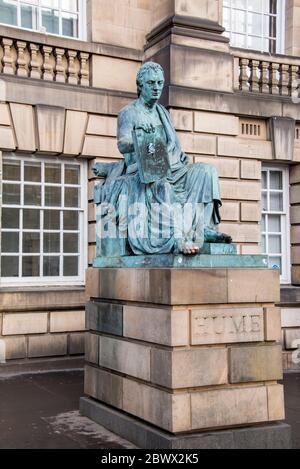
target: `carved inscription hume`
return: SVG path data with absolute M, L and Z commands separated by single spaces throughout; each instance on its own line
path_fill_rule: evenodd
M 241 342 L 256 342 L 264 340 L 263 308 L 242 308 L 232 308 L 216 309 L 212 308 L 204 309 L 193 309 L 191 313 L 191 345 L 210 344 L 232 343 Z

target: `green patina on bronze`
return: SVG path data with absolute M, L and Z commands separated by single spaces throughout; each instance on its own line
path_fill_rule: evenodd
M 97 205 L 97 250 L 94 267 L 115 266 L 149 265 L 174 266 L 182 264 L 195 267 L 203 265 L 217 264 L 216 256 L 230 256 L 230 266 L 238 256 L 229 236 L 218 231 L 217 226 L 220 222 L 219 208 L 221 203 L 218 175 L 215 167 L 202 163 L 190 164 L 188 157 L 182 150 L 169 114 L 165 108 L 158 103 L 164 84 L 164 73 L 160 65 L 148 61 L 140 69 L 137 76 L 138 99 L 121 110 L 118 117 L 118 130 L 117 135 L 119 151 L 124 155 L 124 161 L 117 163 L 98 163 L 93 167 L 94 175 L 106 179 L 95 187 L 94 200 Z M 174 207 L 183 208 L 189 206 L 191 223 L 186 226 L 181 225 L 178 231 Z M 244 261 L 238 261 L 239 266 L 247 261 L 254 266 L 265 266 L 262 256 L 250 262 L 250 256 L 245 256 Z M 111 222 L 117 229 L 111 236 L 103 236 L 103 231 Z M 153 210 L 155 206 L 165 215 L 154 223 Z M 143 212 L 138 218 L 132 207 L 142 207 Z M 209 248 L 216 243 L 223 243 L 219 250 Z M 186 260 L 191 254 L 194 260 Z

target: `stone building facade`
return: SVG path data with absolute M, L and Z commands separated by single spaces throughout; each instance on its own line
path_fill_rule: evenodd
M 151 59 L 162 64 L 166 72 L 166 83 L 162 101 L 170 111 L 184 150 L 194 162 L 209 162 L 218 168 L 223 202 L 221 230 L 231 234 L 240 254 L 269 254 L 270 267 L 281 268 L 281 316 L 285 368 L 299 368 L 296 350 L 300 341 L 300 112 L 297 84 L 300 79 L 300 1 L 166 0 L 44 0 L 0 0 L 0 103 L 1 211 L 0 351 L 10 365 L 22 361 L 22 366 L 54 357 L 56 365 L 80 357 L 84 351 L 84 304 L 96 281 L 97 271 L 88 268 L 95 254 L 95 209 L 92 203 L 94 180 L 90 167 L 97 161 L 115 161 L 121 158 L 116 145 L 116 118 L 120 109 L 136 97 L 135 75 L 142 62 Z

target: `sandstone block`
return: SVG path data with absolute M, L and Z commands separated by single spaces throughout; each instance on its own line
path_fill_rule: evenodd
M 281 308 L 281 319 L 282 327 L 300 327 L 300 308 Z
M 218 155 L 223 156 L 227 156 L 245 158 L 252 158 L 257 159 L 268 160 L 273 158 L 272 151 L 272 146 L 271 142 L 258 140 L 249 139 L 234 137 L 218 137 Z
M 291 273 L 292 271 L 292 284 L 295 285 L 300 285 L 300 266 L 292 266 Z
M 186 431 L 190 429 L 190 397 L 188 393 L 174 395 L 158 389 L 124 378 L 123 383 L 123 410 L 166 430 L 172 432 Z
M 180 140 L 183 151 L 194 154 L 215 155 L 216 153 L 216 136 L 205 136 L 197 134 L 190 133 L 178 132 L 179 140 Z
M 17 143 L 18 150 L 26 151 L 31 152 L 35 152 L 37 147 L 36 143 L 35 126 L 35 122 L 34 118 L 33 107 L 29 105 L 18 104 L 16 103 L 11 103 L 10 106 L 11 112 Z
M 86 333 L 85 338 L 85 357 L 86 361 L 96 364 L 98 364 L 99 360 L 99 338 L 98 334 Z
M 110 303 L 102 302 L 95 302 L 91 301 L 86 304 L 86 325 L 87 329 L 93 330 L 99 332 L 121 336 L 123 335 L 123 305 L 119 304 Z
M 300 239 L 300 226 L 292 226 L 291 229 L 291 243 L 294 244 L 298 244 Z
M 261 178 L 261 163 L 260 161 L 252 160 L 241 160 L 241 178 L 244 179 L 249 179 L 260 180 Z
M 97 157 L 122 158 L 122 156 L 119 152 L 116 139 L 111 137 L 106 137 L 90 135 L 86 135 L 82 152 L 82 156 L 84 156 L 92 158 Z
M 123 384 L 123 378 L 113 374 L 104 371 L 89 365 L 85 365 L 84 392 L 88 395 L 115 407 L 122 408 Z
M 261 220 L 261 207 L 259 203 L 248 203 L 244 202 L 242 203 L 241 204 L 241 221 L 248 222 L 257 222 Z
M 291 251 L 291 258 L 292 264 L 300 264 L 300 246 L 292 246 Z
M 268 346 L 248 346 L 230 347 L 229 352 L 229 377 L 230 383 L 236 383 L 262 381 L 268 381 L 282 379 L 282 356 L 281 345 L 272 345 Z
M 267 386 L 268 406 L 269 421 L 285 420 L 284 396 L 283 385 L 277 384 L 275 385 L 271 385 Z
M 239 135 L 239 118 L 231 115 L 217 113 L 207 112 L 195 112 L 195 118 L 194 129 L 196 132 L 211 133 L 215 134 L 232 135 Z
M 264 308 L 264 314 L 265 336 L 265 340 L 268 341 L 273 341 L 280 342 L 281 340 L 281 313 L 280 308 L 272 307 L 270 308 Z
M 259 225 L 254 224 L 238 223 L 221 223 L 220 230 L 232 236 L 233 242 L 242 243 L 249 242 L 254 243 L 258 243 L 261 239 L 261 233 Z
M 192 430 L 208 428 L 225 427 L 234 425 L 256 423 L 268 421 L 268 417 L 267 396 L 266 387 L 261 386 L 245 388 L 247 387 L 207 391 L 191 394 L 191 403 L 192 425 Z
M 191 131 L 193 130 L 193 112 L 191 111 L 186 111 L 174 109 L 171 109 L 170 112 L 173 123 L 174 126 L 176 130 Z
M 5 345 L 5 352 L 4 356 L 5 360 L 18 359 L 25 358 L 26 356 L 26 338 L 23 336 L 19 337 L 10 337 L 0 338 L 0 341 L 3 341 Z
M 0 135 L 1 149 L 4 150 L 15 150 L 16 148 L 16 144 L 14 138 L 13 130 L 9 127 L 0 126 Z
M 261 190 L 260 183 L 257 182 L 239 181 L 220 180 L 222 199 L 245 200 L 249 200 L 258 201 L 261 199 Z
M 136 93 L 136 75 L 140 66 L 139 62 L 110 57 L 102 55 L 92 55 L 92 67 L 93 71 L 92 78 L 92 86 L 98 88 L 111 89 L 119 91 L 124 91 Z
M 99 351 L 99 365 L 105 368 L 111 369 L 128 375 L 148 381 L 150 380 L 150 348 L 145 346 L 134 343 L 131 343 L 123 340 L 119 340 L 108 337 L 101 336 L 99 340 L 100 344 Z
M 277 270 L 269 269 L 228 269 L 228 302 L 232 303 L 261 302 L 279 303 L 280 299 L 280 294 L 279 273 Z
M 172 308 L 150 308 L 125 305 L 123 314 L 124 336 L 149 342 L 172 346 L 189 345 L 189 314 L 188 310 Z
M 78 311 L 59 311 L 50 313 L 50 332 L 60 332 L 79 331 L 83 331 L 85 328 L 85 310 L 80 310 Z
M 12 335 L 33 334 L 46 333 L 47 331 L 48 313 L 40 313 L 18 313 L 4 314 L 3 318 L 2 335 Z
M 84 354 L 85 352 L 85 333 L 71 333 L 69 337 L 69 354 L 71 355 L 75 355 Z
M 28 346 L 28 357 L 33 358 L 33 357 L 54 356 L 59 356 L 67 354 L 67 334 L 47 334 L 39 336 L 30 336 Z
M 64 140 L 64 154 L 69 155 L 79 155 L 82 151 L 87 123 L 88 115 L 86 112 L 73 111 L 67 110 L 66 115 L 66 124 Z
M 245 244 L 241 246 L 241 254 L 246 255 L 254 255 L 261 254 L 261 247 L 258 245 L 260 244 Z
M 300 183 L 300 164 L 298 164 L 290 167 L 290 184 L 295 184 Z
M 295 204 L 300 203 L 300 184 L 298 184 L 290 187 L 290 200 L 291 204 Z
M 156 384 L 172 389 L 185 388 L 204 386 L 218 385 L 227 383 L 228 368 L 227 365 L 227 348 L 207 348 L 171 351 L 153 348 L 151 352 L 151 381 Z
M 11 126 L 11 123 L 9 109 L 8 104 L 2 103 L 0 103 L 0 125 L 5 126 Z
M 240 213 L 240 206 L 238 202 L 228 202 L 224 201 L 222 206 L 220 210 L 222 220 L 227 221 L 239 221 Z
M 117 118 L 113 117 L 97 115 L 92 113 L 89 117 L 88 124 L 86 134 L 107 136 L 116 137 L 117 133 Z
M 39 151 L 52 154 L 58 154 L 63 152 L 64 135 L 65 121 L 65 110 L 62 108 L 51 106 L 41 105 L 37 105 L 36 110 L 38 133 Z

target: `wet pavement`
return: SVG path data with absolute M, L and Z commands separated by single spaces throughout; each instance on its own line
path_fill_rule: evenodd
M 27 375 L 21 375 L 0 380 L 0 449 L 7 448 L 13 449 L 20 448 L 34 449 L 39 448 L 57 448 L 74 449 L 78 448 L 95 449 L 109 449 L 134 448 L 133 445 L 82 416 L 78 413 L 79 399 L 83 394 L 83 371 L 69 371 Z M 293 448 L 300 448 L 300 373 L 287 373 L 284 378 L 286 406 L 286 421 L 292 426 Z

